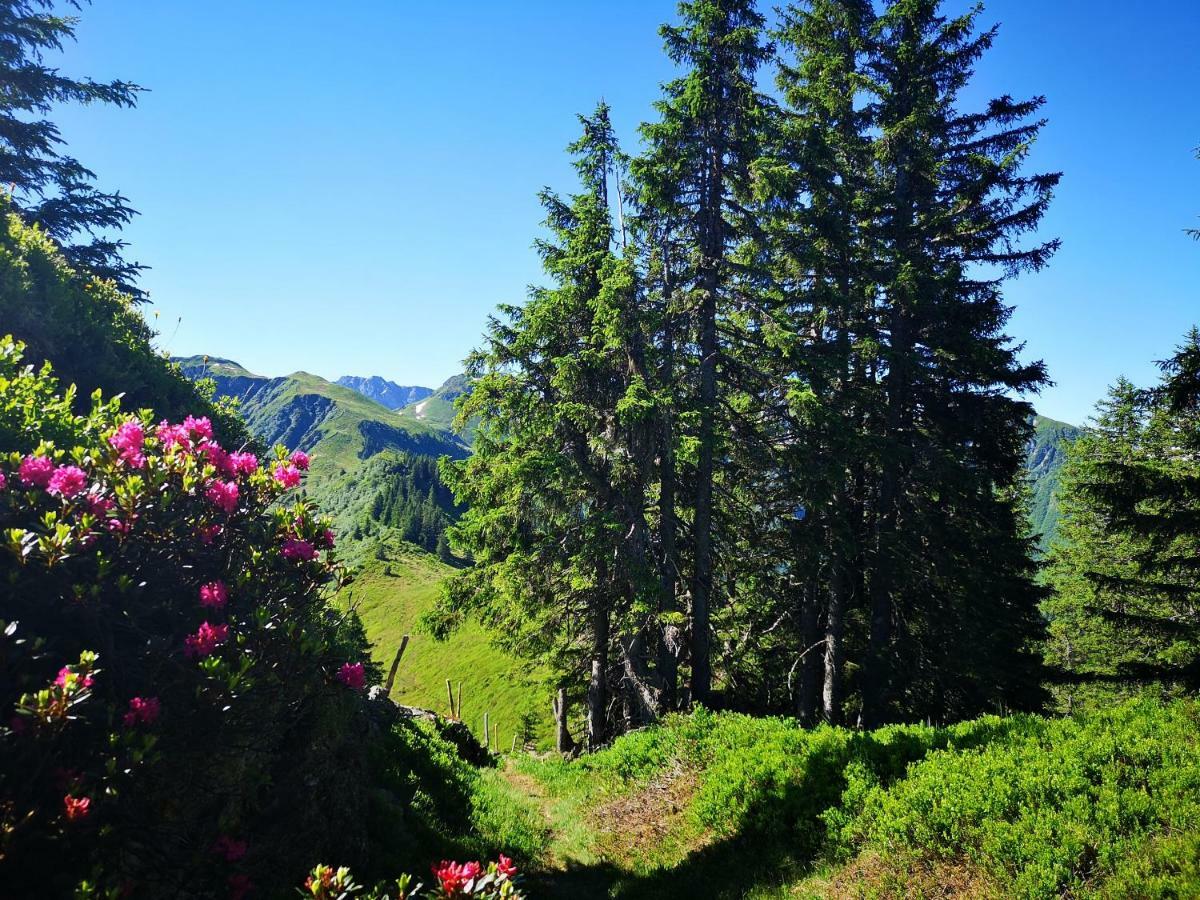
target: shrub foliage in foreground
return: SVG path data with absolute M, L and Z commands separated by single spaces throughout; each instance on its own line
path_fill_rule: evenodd
M 365 682 L 363 638 L 355 620 L 328 607 L 322 589 L 338 575 L 327 525 L 306 502 L 285 503 L 308 461 L 302 454 L 268 460 L 217 445 L 207 418 L 155 424 L 147 413 L 129 414 L 97 394 L 87 415 L 74 412 L 72 390 L 61 393 L 49 370 L 21 366 L 21 344 L 0 340 L 0 803 L 0 882 L 12 896 L 128 893 L 154 896 L 243 895 L 257 884 L 268 894 L 293 884 L 319 858 L 361 859 L 365 843 L 364 706 L 354 694 Z
M 651 783 L 684 775 L 694 784 L 674 833 L 634 861 L 621 897 L 745 896 L 752 884 L 789 884 L 817 871 L 850 880 L 841 896 L 920 896 L 920 889 L 905 877 L 915 871 L 931 872 L 933 884 L 945 873 L 968 872 L 1001 897 L 1200 897 L 1200 705 L 1194 699 L 1163 703 L 1146 700 L 1079 718 L 986 717 L 945 727 L 894 726 L 870 732 L 824 727 L 806 731 L 793 720 L 704 712 L 668 717 L 662 726 L 627 735 L 605 750 L 573 761 L 525 759 L 519 767 L 543 782 L 552 796 L 569 798 L 588 808 Z M 802 880 L 798 896 L 822 895 L 830 886 L 820 875 L 811 895 Z M 688 855 L 670 849 L 699 846 L 708 850 Z M 854 859 L 876 861 L 858 868 Z

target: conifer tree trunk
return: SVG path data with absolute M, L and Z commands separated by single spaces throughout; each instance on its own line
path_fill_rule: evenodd
M 596 601 L 593 611 L 591 669 L 587 695 L 587 744 L 589 750 L 594 750 L 601 746 L 607 738 L 606 718 L 607 710 L 607 678 L 609 654 L 610 628 L 610 614 L 607 602 Z
M 873 566 L 870 579 L 870 619 L 868 648 L 863 668 L 862 701 L 859 727 L 870 729 L 882 724 L 884 702 L 890 679 L 890 645 L 892 634 L 893 601 L 899 488 L 902 475 L 900 438 L 907 406 L 906 361 L 909 350 L 903 302 L 901 298 L 893 298 L 890 318 L 892 347 L 888 370 L 884 382 L 887 395 L 887 451 L 884 455 L 878 489 Z
M 702 258 L 698 282 L 701 296 L 699 315 L 699 381 L 698 388 L 699 422 L 694 519 L 695 545 L 691 655 L 692 674 L 691 693 L 694 702 L 708 703 L 711 687 L 710 610 L 713 586 L 713 550 L 712 546 L 716 407 L 718 398 L 718 369 L 717 303 L 720 280 L 719 265 L 724 252 L 723 210 L 720 188 L 723 181 L 721 162 L 722 150 L 714 146 L 710 151 L 710 168 L 707 174 L 707 198 L 702 214 Z
M 797 714 L 803 724 L 812 725 L 817 721 L 818 705 L 821 688 L 821 657 L 818 652 L 820 633 L 820 605 L 818 601 L 819 589 L 816 584 L 808 582 L 802 595 L 801 626 L 801 677 L 798 697 Z
M 677 548 L 676 497 L 676 462 L 674 450 L 674 408 L 662 411 L 660 418 L 659 449 L 660 481 L 660 611 L 668 615 L 677 612 L 679 568 Z M 662 707 L 668 711 L 678 706 L 678 672 L 679 630 L 677 624 L 671 623 L 664 626 L 660 635 L 658 669 L 662 685 Z M 663 293 L 666 308 L 662 343 L 661 384 L 671 384 L 675 376 L 675 346 L 674 325 L 669 306 L 674 292 L 669 274 L 664 278 Z M 663 269 L 669 273 L 669 260 L 664 256 Z
M 835 540 L 835 546 L 831 563 L 830 590 L 825 634 L 823 663 L 822 718 L 827 724 L 839 724 L 842 716 L 843 687 L 841 677 L 843 649 L 842 645 L 845 615 L 850 585 L 847 563 Z
M 698 396 L 700 407 L 694 522 L 695 540 L 695 567 L 692 601 L 691 663 L 692 667 L 691 695 L 694 702 L 708 703 L 711 686 L 710 606 L 713 584 L 712 557 L 712 515 L 715 439 L 715 408 L 717 396 L 716 361 L 715 279 L 705 289 L 701 308 L 700 375 Z
M 567 754 L 573 752 L 575 748 L 568 726 L 568 716 L 567 691 L 565 687 L 558 687 L 553 703 L 553 710 L 556 727 L 556 748 L 559 753 Z

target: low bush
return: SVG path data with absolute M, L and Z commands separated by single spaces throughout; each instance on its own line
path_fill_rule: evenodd
M 21 344 L 0 340 L 0 621 L 0 882 L 10 896 L 131 893 L 144 896 L 242 895 L 257 883 L 268 894 L 290 884 L 318 858 L 364 859 L 366 852 L 366 736 L 373 724 L 361 692 L 373 672 L 357 621 L 325 603 L 326 588 L 339 578 L 328 525 L 306 501 L 287 502 L 286 493 L 298 485 L 308 459 L 279 450 L 270 460 L 218 444 L 208 418 L 156 424 L 148 413 L 127 413 L 97 394 L 82 415 L 71 390 L 60 391 L 50 371 L 21 365 Z
M 967 752 L 933 752 L 892 786 L 872 788 L 861 799 L 860 810 L 841 832 L 844 849 L 915 852 L 945 859 L 966 859 L 984 869 L 1012 896 L 1045 897 L 1099 893 L 1111 896 L 1200 896 L 1200 869 L 1195 852 L 1200 836 L 1200 708 L 1193 702 L 1161 703 L 1141 700 L 1080 719 L 1028 719 L 1001 739 Z
M 1200 704 L 1191 699 L 1168 704 L 1142 700 L 1076 719 L 989 716 L 944 727 L 905 725 L 864 732 L 825 727 L 805 730 L 792 720 L 698 711 L 624 737 L 606 750 L 573 761 L 524 759 L 517 770 L 538 780 L 580 818 L 618 798 L 682 777 L 684 815 L 662 818 L 669 831 L 645 847 L 616 844 L 631 853 L 615 876 L 619 896 L 744 896 L 753 887 L 766 896 L 800 895 L 925 896 L 945 880 L 1004 897 L 1200 897 Z M 606 820 L 593 820 L 593 828 L 612 827 Z

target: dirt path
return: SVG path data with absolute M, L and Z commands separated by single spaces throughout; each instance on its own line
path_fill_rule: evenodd
M 514 769 L 510 763 L 502 774 L 516 792 L 535 801 L 552 835 L 550 858 L 545 861 L 546 869 L 530 879 L 531 893 L 538 898 L 610 898 L 619 885 L 660 864 L 665 850 L 668 856 L 684 855 L 702 844 L 698 842 L 679 839 L 684 824 L 683 817 L 697 783 L 693 775 L 677 770 L 670 771 L 643 788 L 596 802 L 550 796 L 544 785 L 535 778 Z

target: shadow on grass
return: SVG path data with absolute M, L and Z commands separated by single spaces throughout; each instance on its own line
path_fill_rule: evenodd
M 574 866 L 562 871 L 541 874 L 528 880 L 528 895 L 535 900 L 650 900 L 686 900 L 740 898 L 758 890 L 784 887 L 805 875 L 809 867 L 780 846 L 762 846 L 742 836 L 707 846 L 690 854 L 676 866 L 642 874 L 634 873 L 608 862 L 587 866 Z

